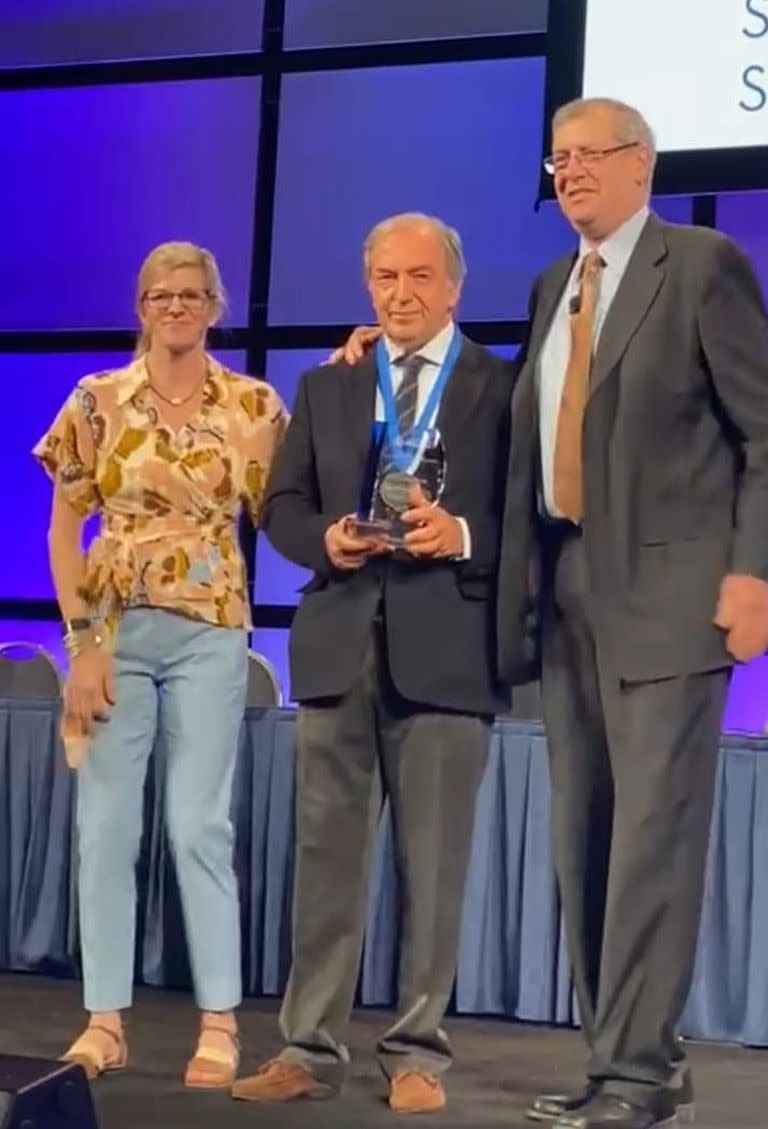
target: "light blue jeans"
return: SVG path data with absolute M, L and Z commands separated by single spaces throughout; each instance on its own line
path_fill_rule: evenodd
M 181 896 L 196 999 L 201 1010 L 227 1011 L 241 1001 L 240 921 L 237 886 L 232 863 L 233 833 L 230 817 L 232 782 L 246 695 L 247 641 L 246 631 L 209 625 L 154 608 L 127 609 L 119 627 L 115 653 L 115 703 L 108 721 L 100 724 L 78 775 L 79 893 L 85 1009 L 92 1012 L 119 1011 L 132 1003 L 136 906 L 135 868 L 142 834 L 144 781 L 156 734 L 161 732 L 166 759 L 166 820 Z

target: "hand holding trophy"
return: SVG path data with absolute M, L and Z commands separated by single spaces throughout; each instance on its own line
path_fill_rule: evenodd
M 347 530 L 356 537 L 385 544 L 392 549 L 410 549 L 409 541 L 416 531 L 416 527 L 430 517 L 423 510 L 435 508 L 443 491 L 445 476 L 445 456 L 440 432 L 432 428 L 423 437 L 419 448 L 401 440 L 400 447 L 400 466 L 393 459 L 386 443 L 374 438 L 369 466 L 358 515 L 348 520 Z

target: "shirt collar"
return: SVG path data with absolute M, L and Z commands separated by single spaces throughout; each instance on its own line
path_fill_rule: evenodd
M 433 338 L 422 347 L 417 350 L 419 356 L 428 362 L 438 367 L 442 365 L 448 353 L 455 329 L 455 324 L 451 319 Z M 396 361 L 403 353 L 402 346 L 396 344 L 384 334 L 384 341 L 390 363 Z
M 596 247 L 604 263 L 609 269 L 622 272 L 626 266 L 639 239 L 650 213 L 648 206 L 643 206 L 611 235 Z M 582 236 L 580 241 L 579 256 L 579 261 L 593 249 Z
M 139 392 L 149 386 L 149 374 L 146 362 L 146 356 L 142 355 L 123 369 L 120 378 L 120 385 L 117 395 L 118 406 L 123 406 Z M 211 387 L 213 394 L 208 400 L 213 403 L 222 403 L 226 398 L 228 389 L 225 368 L 212 356 L 207 354 L 208 373 L 206 380 Z
M 210 404 L 214 403 L 218 404 L 226 402 L 229 390 L 228 371 L 222 364 L 209 354 L 207 354 L 208 368 L 207 384 L 209 389 L 216 393 L 211 397 L 206 397 L 206 401 Z
M 118 379 L 119 383 L 117 394 L 117 406 L 123 406 L 150 382 L 146 364 L 145 357 L 142 355 L 133 361 L 121 371 Z

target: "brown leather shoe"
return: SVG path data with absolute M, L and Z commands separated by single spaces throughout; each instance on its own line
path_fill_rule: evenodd
M 298 1063 L 277 1058 L 268 1061 L 254 1075 L 237 1080 L 232 1086 L 231 1095 L 234 1099 L 255 1102 L 284 1102 L 302 1098 L 317 1099 L 332 1097 L 336 1092 L 335 1088 L 316 1079 L 312 1073 Z
M 446 1104 L 446 1095 L 441 1081 L 437 1076 L 413 1070 L 405 1070 L 399 1072 L 392 1078 L 389 1101 L 390 1108 L 397 1113 L 414 1113 L 433 1112 L 443 1109 Z

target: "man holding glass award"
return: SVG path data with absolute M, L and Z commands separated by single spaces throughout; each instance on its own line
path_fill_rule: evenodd
M 399 1113 L 438 1110 L 446 1103 L 440 1075 L 451 1063 L 450 1045 L 441 1025 L 455 973 L 464 884 L 473 829 L 475 796 L 484 771 L 493 716 L 508 705 L 495 676 L 494 596 L 509 428 L 510 365 L 463 337 L 453 322 L 465 271 L 460 236 L 435 218 L 408 214 L 386 220 L 373 229 L 363 248 L 367 284 L 382 333 L 376 347 L 359 364 L 331 363 L 303 375 L 287 434 L 268 483 L 261 528 L 285 557 L 314 571 L 294 619 L 290 650 L 292 695 L 299 701 L 293 966 L 280 1017 L 286 1048 L 255 1075 L 235 1084 L 233 1096 L 258 1102 L 332 1096 L 340 1090 L 350 1060 L 344 1036 L 355 993 L 365 920 L 370 849 L 385 796 L 391 804 L 402 911 L 398 1017 L 378 1045 L 379 1062 L 390 1084 L 389 1105 Z

